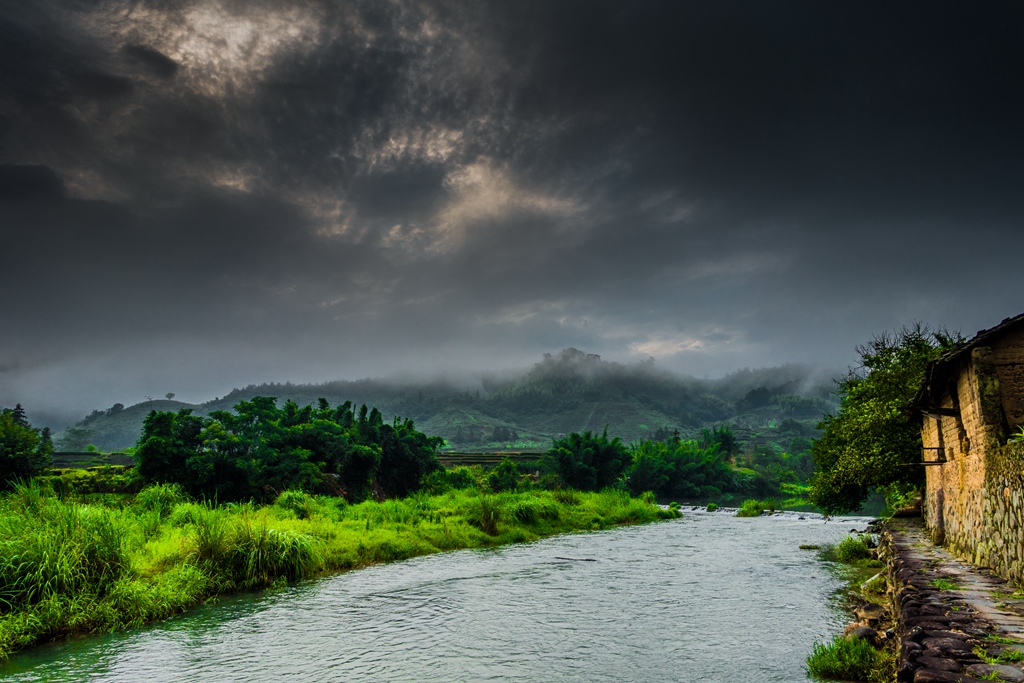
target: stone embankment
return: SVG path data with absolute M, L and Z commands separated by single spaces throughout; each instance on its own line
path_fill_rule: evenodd
M 1024 681 L 1024 600 L 1014 596 L 1015 587 L 985 569 L 966 564 L 931 542 L 918 520 L 895 519 L 888 523 L 881 536 L 880 556 L 889 566 L 889 583 L 899 648 L 897 680 L 901 683 L 972 683 L 987 680 Z

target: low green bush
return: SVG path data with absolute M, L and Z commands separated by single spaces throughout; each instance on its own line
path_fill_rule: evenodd
M 292 514 L 298 519 L 309 519 L 314 513 L 317 507 L 313 496 L 301 490 L 286 490 L 280 494 L 274 503 L 274 505 Z
M 776 503 L 775 499 L 769 499 L 761 500 L 749 499 L 744 502 L 736 514 L 737 517 L 757 517 L 762 515 L 765 511 L 774 512 L 776 509 Z
M 835 637 L 831 643 L 825 644 L 816 642 L 806 661 L 806 669 L 811 676 L 820 679 L 851 681 L 878 681 L 878 670 L 881 663 L 881 657 L 878 651 L 865 639 L 848 639 L 840 635 Z
M 162 518 L 168 516 L 176 505 L 188 499 L 180 485 L 176 484 L 155 484 L 145 487 L 135 495 L 135 505 L 145 510 L 158 512 Z
M 507 455 L 489 474 L 487 480 L 490 490 L 494 492 L 510 491 L 514 491 L 518 488 L 519 480 L 519 473 L 515 464 Z
M 720 508 L 719 507 L 716 503 L 712 502 L 709 502 L 706 507 L 707 512 L 713 512 Z
M 870 556 L 870 548 L 865 540 L 860 537 L 848 536 L 835 545 L 834 554 L 837 561 L 850 564 L 855 563 L 859 560 L 868 559 Z
M 460 466 L 449 469 L 436 470 L 424 477 L 422 490 L 431 495 L 439 495 L 452 490 L 460 490 L 476 488 L 480 488 L 484 475 L 482 468 L 478 465 L 470 467 Z
M 232 551 L 230 560 L 234 573 L 233 579 L 239 588 L 252 588 L 272 585 L 278 577 L 293 582 L 312 575 L 325 567 L 318 543 L 310 535 L 269 528 L 265 519 L 255 520 L 246 514 L 236 521 L 231 538 Z
M 501 519 L 501 507 L 496 497 L 489 495 L 481 495 L 479 499 L 479 516 L 476 523 L 482 531 L 490 536 L 494 536 L 498 535 L 498 524 Z
M 565 505 L 579 505 L 581 501 L 579 493 L 571 489 L 556 489 L 551 492 L 553 498 L 558 502 Z

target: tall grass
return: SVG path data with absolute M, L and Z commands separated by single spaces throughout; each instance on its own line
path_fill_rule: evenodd
M 314 577 L 322 574 L 441 551 L 531 541 L 547 535 L 668 519 L 677 514 L 619 491 L 584 493 L 566 490 L 486 493 L 479 488 L 449 489 L 438 495 L 417 494 L 405 499 L 347 505 L 344 500 L 290 491 L 283 492 L 273 505 L 258 508 L 250 504 L 220 505 L 190 501 L 175 486 L 150 486 L 133 497 L 86 502 L 64 492 L 59 497 L 47 484 L 29 483 L 0 498 L 0 659 L 18 649 L 68 634 L 122 629 L 171 616 L 225 591 L 251 589 Z
M 777 504 L 776 499 L 770 499 L 760 500 L 750 499 L 745 501 L 736 513 L 736 517 L 756 517 L 760 516 L 765 512 L 775 512 Z
M 816 642 L 807 660 L 806 667 L 809 674 L 818 679 L 850 681 L 868 681 L 885 680 L 880 677 L 881 655 L 867 640 L 856 638 L 848 639 L 840 635 L 835 637 L 831 643 L 825 644 Z

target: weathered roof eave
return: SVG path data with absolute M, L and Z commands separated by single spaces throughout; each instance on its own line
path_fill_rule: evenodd
M 949 380 L 950 374 L 956 370 L 963 355 L 1012 327 L 1024 323 L 1024 313 L 1016 316 L 1006 318 L 996 326 L 980 331 L 968 342 L 949 351 L 938 358 L 928 363 L 922 383 L 910 405 L 911 411 L 920 415 L 924 414 L 929 407 L 936 407 L 937 394 L 941 391 L 941 384 Z

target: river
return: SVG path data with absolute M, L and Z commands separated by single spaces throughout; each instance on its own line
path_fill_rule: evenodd
M 846 622 L 833 597 L 841 583 L 815 556 L 798 545 L 836 542 L 854 527 L 864 529 L 864 519 L 841 518 L 825 523 L 818 515 L 791 513 L 742 520 L 724 512 L 687 511 L 682 519 L 643 526 L 556 537 L 529 544 L 489 550 L 451 552 L 355 571 L 274 591 L 227 597 L 174 619 L 130 632 L 76 639 L 23 652 L 0 665 L 1 681 L 162 683 L 166 682 L 509 681 L 652 681 L 773 682 L 807 681 L 802 665 L 813 641 L 831 638 Z

